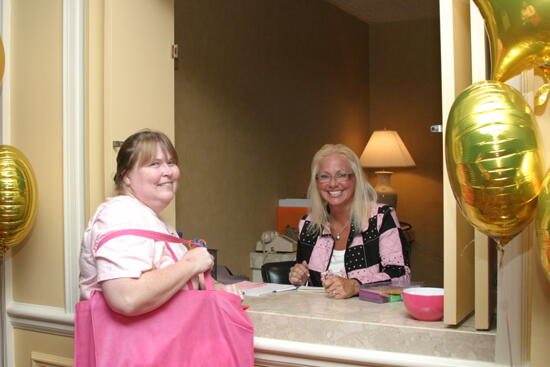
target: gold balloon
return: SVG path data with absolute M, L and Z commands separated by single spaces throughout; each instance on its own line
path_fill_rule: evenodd
M 537 240 L 539 247 L 541 261 L 545 274 L 550 282 L 550 169 L 547 173 L 542 185 L 538 200 L 536 223 Z
M 480 231 L 495 239 L 502 247 L 527 226 L 534 214 L 543 174 L 543 162 L 539 132 L 531 109 L 519 92 L 510 86 L 499 82 L 483 81 L 471 85 L 457 97 L 451 109 L 447 123 L 445 141 L 445 153 L 448 173 L 453 192 L 458 204 L 468 221 Z
M 550 0 L 474 0 L 484 20 L 490 43 L 492 62 L 492 79 L 498 81 L 505 81 L 519 74 L 523 71 L 537 67 L 549 66 L 550 56 Z
M 1 254 L 6 252 L 25 238 L 32 226 L 36 215 L 37 207 L 37 196 L 36 183 L 31 165 L 26 158 L 20 151 L 13 147 L 5 145 L 0 145 L 0 242 Z

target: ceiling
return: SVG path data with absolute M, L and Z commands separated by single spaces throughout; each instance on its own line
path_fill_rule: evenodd
M 328 2 L 350 14 L 369 24 L 392 22 L 406 21 L 437 18 L 439 14 L 438 0 L 325 0 Z

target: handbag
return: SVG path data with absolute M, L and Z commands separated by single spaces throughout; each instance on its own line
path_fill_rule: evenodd
M 253 340 L 253 325 L 247 314 L 243 311 L 240 297 L 232 293 L 214 290 L 212 276 L 208 270 L 205 274 L 206 290 L 195 290 L 190 280 L 187 289 L 179 291 L 168 301 L 153 311 L 137 316 L 126 316 L 112 311 L 100 291 L 93 291 L 90 299 L 77 303 L 75 318 L 75 367 L 143 367 L 160 366 L 164 367 L 187 366 L 227 366 L 232 367 L 253 366 L 254 361 Z M 181 242 L 179 238 L 156 232 L 140 230 L 124 230 L 121 235 L 137 235 L 170 242 Z

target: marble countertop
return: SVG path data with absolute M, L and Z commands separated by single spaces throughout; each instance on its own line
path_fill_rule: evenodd
M 365 349 L 388 352 L 409 353 L 429 356 L 464 359 L 490 362 L 494 361 L 495 343 L 495 331 L 475 331 L 473 317 L 467 320 L 457 327 L 447 326 L 442 321 L 434 322 L 425 322 L 416 320 L 409 316 L 402 302 L 379 304 L 363 301 L 356 297 L 344 300 L 329 299 L 324 293 L 308 291 L 290 291 L 256 297 L 245 297 L 244 304 L 251 306 L 247 312 L 253 322 L 255 329 L 255 336 L 265 338 Z

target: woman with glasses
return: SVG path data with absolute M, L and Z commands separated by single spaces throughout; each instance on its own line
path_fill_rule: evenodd
M 391 206 L 376 204 L 376 192 L 364 177 L 359 159 L 355 153 L 344 144 L 325 144 L 313 157 L 308 195 L 312 205 L 311 213 L 300 221 L 296 265 L 291 268 L 289 279 L 292 284 L 297 285 L 323 286 L 329 298 L 348 298 L 358 294 L 360 284 L 383 281 L 397 278 L 410 279 L 410 272 L 408 261 L 408 245 L 399 225 L 395 211 Z

